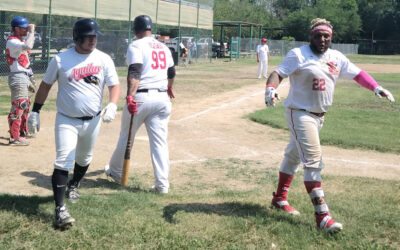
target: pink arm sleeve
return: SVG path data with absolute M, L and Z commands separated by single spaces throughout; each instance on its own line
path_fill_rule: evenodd
M 360 72 L 354 79 L 355 81 L 363 87 L 368 89 L 372 91 L 374 91 L 376 87 L 378 87 L 379 86 L 377 82 L 367 73 L 364 71 L 360 71 Z

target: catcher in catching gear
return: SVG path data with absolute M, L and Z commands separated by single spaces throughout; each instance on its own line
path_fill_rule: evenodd
M 319 138 L 319 132 L 324 122 L 325 115 L 332 103 L 334 88 L 339 78 L 352 79 L 363 87 L 372 91 L 379 97 L 386 97 L 390 102 L 394 102 L 394 98 L 390 92 L 379 85 L 372 77 L 349 61 L 340 51 L 330 49 L 332 37 L 333 28 L 327 20 L 318 18 L 311 21 L 310 44 L 290 50 L 284 60 L 268 78 L 266 87 L 265 100 L 267 106 L 272 107 L 279 98 L 276 89 L 284 77 L 289 77 L 290 83 L 290 88 L 288 96 L 284 104 L 286 108 L 285 115 L 291 137 L 284 154 L 284 158 L 280 167 L 277 191 L 273 193 L 271 207 L 281 210 L 294 215 L 299 215 L 298 211 L 290 205 L 287 200 L 288 192 L 292 181 L 301 164 L 304 169 L 304 184 L 313 205 L 317 227 L 331 233 L 342 230 L 343 226 L 332 218 L 327 204 L 322 186 L 321 170 L 323 169 L 322 154 Z
M 9 141 L 10 145 L 19 145 L 26 146 L 30 143 L 23 137 L 30 137 L 32 133 L 29 133 L 28 124 L 27 125 L 31 100 L 29 99 L 28 91 L 35 92 L 35 87 L 31 81 L 31 77 L 33 77 L 33 73 L 30 67 L 29 55 L 34 43 L 34 37 L 35 25 L 29 23 L 25 17 L 17 16 L 12 19 L 11 24 L 13 34 L 7 38 L 6 49 L 6 61 L 10 68 L 8 80 L 9 87 L 11 91 L 11 104 L 12 106 L 8 118 L 10 137 Z

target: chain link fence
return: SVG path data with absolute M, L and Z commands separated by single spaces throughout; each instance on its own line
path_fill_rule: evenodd
M 292 49 L 298 47 L 309 44 L 309 42 L 294 41 L 280 40 L 268 40 L 267 43 L 269 47 L 271 57 L 272 56 L 279 56 L 283 57 Z M 245 58 L 256 58 L 256 47 L 260 44 L 260 40 L 256 38 L 242 38 L 240 39 L 236 37 L 232 39 L 239 41 L 240 52 L 238 57 Z M 344 54 L 358 54 L 358 44 L 339 44 L 333 43 L 332 48 L 340 51 Z
M 10 0 L 5 0 L 0 5 L 0 77 L 8 76 L 9 68 L 5 59 L 7 37 L 11 34 L 10 22 L 14 16 L 24 16 L 32 23 L 36 25 L 35 38 L 35 44 L 30 54 L 31 67 L 35 73 L 44 73 L 49 62 L 56 54 L 64 51 L 74 45 L 72 34 L 72 29 L 74 22 L 83 16 L 97 20 L 102 35 L 98 36 L 97 48 L 110 55 L 116 66 L 126 66 L 125 56 L 129 43 L 135 39 L 132 29 L 132 22 L 135 16 L 142 14 L 147 14 L 151 16 L 153 21 L 153 34 L 169 47 L 173 55 L 176 64 L 196 63 L 209 60 L 212 43 L 212 17 L 214 0 L 159 0 L 137 1 L 130 0 L 113 2 L 112 0 L 95 1 L 96 6 L 91 10 L 79 8 L 78 0 L 70 0 L 70 4 L 53 1 L 53 7 L 48 1 L 38 0 L 38 5 L 34 8 L 27 3 L 23 6 L 15 7 Z M 11 11 L 4 11 L 8 9 L 21 9 L 21 12 Z M 79 16 L 66 16 L 72 13 L 81 13 Z M 105 8 L 109 5 L 115 4 L 115 9 Z M 182 54 L 181 43 L 186 47 Z M 117 13 L 112 13 L 119 10 L 125 12 Z M 68 12 L 68 7 L 75 10 Z M 103 19 L 99 17 L 107 17 L 111 19 Z

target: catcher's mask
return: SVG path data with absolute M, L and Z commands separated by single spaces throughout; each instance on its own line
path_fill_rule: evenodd
M 82 44 L 85 36 L 94 35 L 101 35 L 101 32 L 99 32 L 98 25 L 94 20 L 86 18 L 82 19 L 79 19 L 79 20 L 75 22 L 73 29 L 73 39 L 75 43 L 79 45 Z
M 133 26 L 133 31 L 137 34 L 143 31 L 150 30 L 152 30 L 152 22 L 151 18 L 147 15 L 139 15 L 134 19 Z

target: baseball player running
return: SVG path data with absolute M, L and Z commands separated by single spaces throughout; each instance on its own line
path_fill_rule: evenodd
M 34 35 L 35 25 L 29 23 L 25 17 L 17 16 L 12 19 L 11 23 L 13 34 L 7 38 L 6 47 L 6 60 L 10 68 L 10 72 L 8 80 L 10 91 L 11 89 L 11 109 L 8 118 L 10 136 L 9 143 L 11 145 L 19 145 L 26 146 L 30 143 L 23 137 L 27 137 L 31 136 L 28 129 L 27 123 L 31 101 L 28 94 L 28 90 L 34 92 L 35 88 L 34 83 L 30 81 L 33 77 L 33 73 L 30 67 L 29 54 L 34 45 Z
M 118 143 L 108 165 L 104 166 L 106 175 L 113 178 L 116 182 L 120 183 L 122 173 L 124 156 L 130 124 L 130 117 L 134 114 L 132 132 L 133 138 L 140 126 L 144 123 L 149 137 L 151 156 L 155 177 L 155 181 L 152 191 L 164 194 L 168 193 L 169 186 L 169 182 L 168 178 L 170 166 L 169 161 L 169 154 L 167 141 L 168 129 L 168 123 L 171 111 L 171 103 L 170 98 L 175 98 L 172 90 L 175 74 L 175 69 L 173 60 L 169 49 L 163 44 L 152 37 L 152 21 L 150 17 L 146 15 L 139 15 L 134 20 L 133 27 L 137 40 L 131 43 L 127 51 L 128 77 L 128 88 L 126 100 L 126 104 L 123 110 L 121 129 Z
M 276 193 L 274 191 L 271 207 L 279 209 L 294 215 L 299 215 L 298 211 L 289 205 L 287 198 L 289 188 L 301 162 L 304 168 L 304 184 L 314 206 L 317 227 L 332 233 L 342 230 L 342 224 L 335 221 L 331 218 L 322 187 L 321 171 L 324 166 L 322 162 L 322 155 L 319 137 L 319 133 L 324 121 L 324 116 L 332 102 L 335 84 L 338 78 L 353 79 L 364 88 L 374 91 L 375 95 L 380 98 L 385 97 L 391 102 L 395 100 L 390 92 L 378 85 L 370 75 L 360 69 L 352 63 L 339 51 L 330 49 L 333 29 L 328 20 L 317 18 L 311 21 L 310 44 L 290 50 L 284 60 L 268 78 L 266 87 L 265 100 L 267 106 L 273 106 L 279 97 L 275 90 L 284 77 L 289 77 L 290 83 L 290 90 L 284 105 L 286 107 L 285 116 L 290 132 L 291 137 L 284 154 L 284 158 L 280 168 L 278 185 Z
M 261 44 L 258 45 L 256 49 L 257 60 L 258 64 L 258 79 L 260 79 L 262 74 L 263 74 L 264 78 L 267 78 L 268 68 L 268 64 L 270 56 L 269 52 L 269 48 L 267 44 L 266 45 L 267 41 L 266 37 L 261 39 Z
M 58 80 L 57 109 L 55 129 L 56 159 L 54 163 L 54 171 L 52 177 L 52 182 L 55 204 L 55 226 L 60 227 L 72 226 L 75 221 L 70 215 L 64 201 L 66 186 L 68 186 L 67 195 L 71 202 L 76 202 L 79 198 L 78 187 L 92 160 L 93 148 L 99 132 L 101 123 L 101 115 L 104 122 L 111 122 L 115 117 L 120 90 L 119 81 L 113 61 L 108 55 L 96 49 L 98 26 L 96 22 L 90 19 L 81 19 L 75 22 L 73 29 L 73 38 L 75 46 L 56 56 L 52 59 L 49 65 L 38 90 L 30 119 L 30 126 L 39 129 L 39 113 L 53 84 Z M 108 86 L 109 94 L 109 103 L 101 113 L 104 84 Z M 74 168 L 73 178 L 68 182 L 68 172 Z

